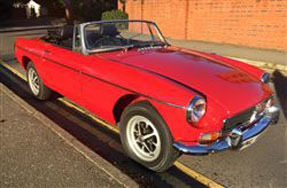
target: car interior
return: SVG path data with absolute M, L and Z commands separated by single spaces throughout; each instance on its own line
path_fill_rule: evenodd
M 117 37 L 120 33 L 115 26 L 115 25 L 108 24 L 102 26 L 99 31 L 95 30 L 87 31 L 87 48 L 100 48 L 101 46 L 116 45 L 122 45 L 124 41 L 121 39 Z M 74 26 L 72 25 L 67 25 L 59 29 L 53 29 L 48 31 L 48 35 L 43 38 L 46 41 L 52 43 L 57 46 L 63 48 L 70 50 L 74 49 L 73 48 L 73 42 Z
M 124 39 L 117 37 L 120 33 L 117 29 L 115 25 L 111 24 L 105 24 L 98 30 L 87 31 L 87 47 L 88 49 L 95 48 L 99 48 L 103 46 L 121 45 L 125 42 Z
M 120 32 L 114 24 L 104 24 L 100 26 L 94 26 L 90 28 L 87 28 L 85 32 L 86 36 L 87 44 L 86 44 L 88 49 L 99 49 L 114 46 L 135 45 L 139 45 L 143 46 L 147 44 L 151 44 L 149 40 L 145 41 L 134 38 L 136 36 L 142 35 L 142 33 L 137 34 L 132 37 L 128 38 L 123 37 Z M 65 25 L 64 27 L 56 29 L 52 29 L 48 31 L 48 35 L 42 38 L 44 40 L 55 45 L 55 46 L 69 50 L 73 50 L 73 41 L 74 29 L 74 25 Z
M 48 30 L 48 35 L 42 38 L 42 39 L 55 45 L 58 47 L 64 48 L 70 50 L 74 49 L 73 48 L 73 40 L 74 26 L 72 25 L 67 25 L 59 29 L 56 29 Z

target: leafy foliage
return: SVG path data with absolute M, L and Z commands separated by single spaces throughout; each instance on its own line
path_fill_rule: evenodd
M 128 19 L 128 14 L 120 10 L 113 10 L 109 11 L 103 12 L 102 16 L 102 20 L 107 20 L 122 19 Z
M 38 3 L 43 7 L 46 7 L 48 10 L 49 17 L 65 17 L 66 10 L 68 10 L 71 18 L 80 21 L 85 21 L 100 20 L 103 12 L 117 8 L 117 0 L 33 0 Z M 1 20 L 11 17 L 12 13 L 12 8 L 13 3 L 21 3 L 26 4 L 31 0 L 0 0 L 0 16 Z
M 4 0 L 0 0 L 0 21 L 4 20 L 10 17 L 12 13 L 11 13 L 13 2 L 11 1 Z

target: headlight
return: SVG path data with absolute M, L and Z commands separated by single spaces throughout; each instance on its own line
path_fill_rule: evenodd
M 206 102 L 204 98 L 200 96 L 195 96 L 190 103 L 187 109 L 187 113 L 186 116 L 188 122 L 191 123 L 197 123 L 204 115 L 206 111 Z
M 270 74 L 268 73 L 264 73 L 261 77 L 261 79 L 260 79 L 263 83 L 268 84 L 270 81 Z

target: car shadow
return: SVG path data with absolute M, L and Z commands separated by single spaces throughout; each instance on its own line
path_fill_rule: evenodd
M 109 130 L 108 128 L 104 127 L 86 115 L 62 103 L 58 100 L 52 100 L 44 102 L 39 101 L 33 98 L 30 93 L 26 82 L 21 79 L 0 64 L 0 82 L 40 112 L 42 113 L 75 138 L 90 149 L 92 151 L 109 162 L 115 167 L 135 181 L 140 187 L 207 187 L 175 166 L 172 167 L 165 172 L 157 173 L 148 170 L 132 160 L 126 155 L 121 146 L 119 135 Z
M 272 80 L 274 84 L 276 94 L 278 98 L 279 102 L 280 105 L 284 115 L 287 120 L 287 75 L 284 76 L 279 70 L 275 70 L 272 75 Z

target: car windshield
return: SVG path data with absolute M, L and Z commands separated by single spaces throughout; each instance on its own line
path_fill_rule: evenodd
M 102 52 L 114 50 L 128 49 L 134 47 L 138 48 L 151 47 L 159 47 L 167 45 L 167 43 L 159 30 L 155 24 L 151 22 L 141 21 L 112 21 L 108 22 L 94 23 L 89 24 L 84 27 L 85 43 L 87 48 L 89 52 Z

